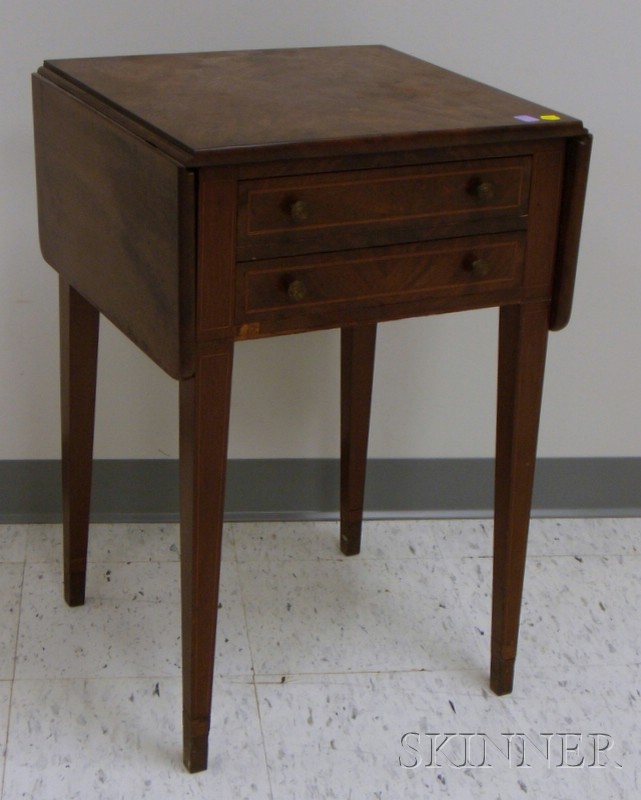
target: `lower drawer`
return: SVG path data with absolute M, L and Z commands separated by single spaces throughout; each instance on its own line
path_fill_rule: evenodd
M 524 232 L 478 236 L 401 246 L 376 248 L 340 253 L 242 263 L 238 265 L 236 313 L 236 323 L 242 323 L 300 315 L 307 312 L 317 315 L 325 310 L 333 317 L 340 307 L 394 304 L 427 298 L 499 292 L 520 287 L 524 258 Z

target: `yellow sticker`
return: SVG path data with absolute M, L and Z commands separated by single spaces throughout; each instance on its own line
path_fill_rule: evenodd
M 540 119 L 542 120 L 549 121 L 556 121 L 561 119 L 558 115 L 552 114 L 547 114 L 545 115 L 541 115 Z

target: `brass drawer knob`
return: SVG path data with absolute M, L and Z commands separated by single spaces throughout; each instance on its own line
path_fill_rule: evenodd
M 287 287 L 287 293 L 289 298 L 294 302 L 299 302 L 305 299 L 307 295 L 307 289 L 304 283 L 300 280 L 292 280 Z
M 308 203 L 302 200 L 295 200 L 289 207 L 289 213 L 293 221 L 298 223 L 306 221 L 309 217 L 310 210 Z
M 473 193 L 481 202 L 488 202 L 494 198 L 496 189 L 494 183 L 488 180 L 486 181 L 479 181 L 474 184 Z
M 468 263 L 468 267 L 474 277 L 481 278 L 487 276 L 490 271 L 490 263 L 487 259 L 479 258 L 472 258 Z

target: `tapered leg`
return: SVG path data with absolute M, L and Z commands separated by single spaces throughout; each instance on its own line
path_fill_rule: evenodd
M 490 686 L 498 694 L 508 694 L 512 689 L 517 644 L 534 473 L 548 329 L 549 307 L 547 302 L 502 308 L 500 314 L 498 400 L 496 463 L 491 664 Z
M 180 469 L 183 686 L 184 763 L 191 773 L 207 769 L 210 721 L 222 535 L 229 412 L 233 354 L 233 342 L 225 342 L 205 347 L 197 356 L 195 377 L 180 381 Z
M 341 473 L 340 546 L 346 556 L 360 553 L 365 479 L 376 337 L 376 323 L 341 329 Z
M 86 567 L 91 488 L 99 317 L 99 312 L 60 277 L 59 291 L 60 303 L 61 394 L 63 529 L 64 573 L 64 590 L 66 602 L 71 606 L 83 605 L 85 599 Z

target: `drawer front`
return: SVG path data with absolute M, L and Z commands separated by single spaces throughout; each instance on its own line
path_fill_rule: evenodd
M 317 252 L 370 246 L 462 234 L 524 228 L 527 213 L 530 177 L 530 158 L 522 157 L 489 159 L 404 168 L 382 169 L 242 181 L 239 188 L 238 241 L 238 259 L 245 260 L 308 252 Z
M 524 259 L 524 233 L 512 233 L 365 250 L 352 254 L 286 258 L 239 265 L 236 313 L 236 323 L 241 324 L 276 318 L 298 318 L 308 313 L 319 315 L 328 314 L 328 321 L 336 319 L 336 311 L 342 308 L 348 314 L 361 307 L 414 302 L 438 296 L 444 297 L 486 293 L 496 298 L 498 293 L 516 289 L 520 286 Z

